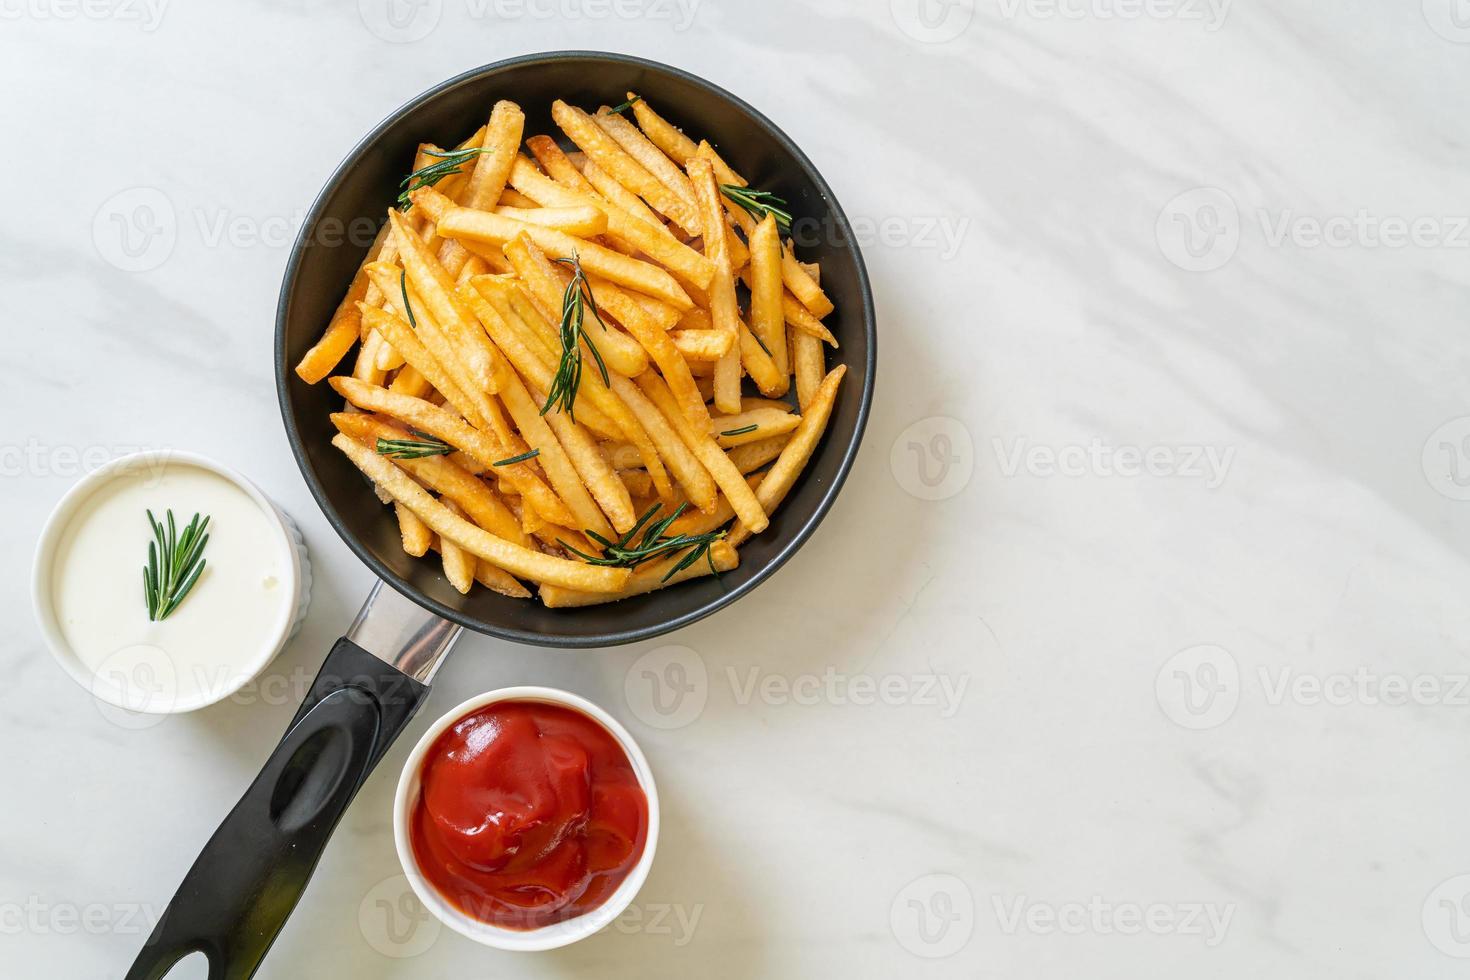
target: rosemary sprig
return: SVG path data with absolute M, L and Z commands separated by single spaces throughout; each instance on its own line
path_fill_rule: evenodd
M 476 148 L 472 147 L 453 151 L 425 151 L 426 155 L 439 158 L 438 162 L 429 164 L 411 173 L 400 182 L 401 191 L 397 199 L 401 210 L 406 214 L 412 206 L 410 195 L 413 191 L 423 187 L 432 187 L 447 177 L 461 172 L 461 166 L 478 154 L 490 152 L 490 148 Z
M 527 452 L 491 463 L 493 467 L 498 467 L 512 465 L 532 459 L 540 455 L 540 449 L 533 449 Z
M 712 544 L 726 536 L 724 530 L 697 535 L 681 534 L 668 536 L 665 532 L 687 507 L 687 503 L 682 503 L 665 519 L 650 522 L 663 505 L 656 502 L 616 543 L 589 529 L 583 532 L 605 549 L 602 556 L 590 555 L 559 539 L 563 546 L 589 563 L 597 566 L 634 568 L 648 561 L 683 550 L 690 549 L 666 574 L 661 581 L 665 581 L 694 564 L 702 557 L 708 561 L 711 572 L 718 575 L 710 551 Z M 635 538 L 646 524 L 647 528 L 635 544 Z
M 416 433 L 419 438 L 409 439 L 389 439 L 377 438 L 375 447 L 377 454 L 396 459 L 412 460 L 449 454 L 454 451 L 451 446 L 437 439 Z
M 581 341 L 587 337 L 584 327 L 585 314 L 588 309 L 605 332 L 606 328 L 587 283 L 579 260 L 575 253 L 570 259 L 560 258 L 555 261 L 571 266 L 575 272 L 564 293 L 559 331 L 562 353 L 547 398 L 539 414 L 544 415 L 558 405 L 575 422 L 574 407 L 583 367 Z M 596 363 L 604 383 L 610 383 L 609 375 L 601 354 L 589 339 L 587 345 Z
M 406 289 L 406 269 L 400 273 L 400 289 L 402 298 L 403 308 L 410 325 L 416 331 L 417 329 L 416 319 L 408 299 Z
M 205 532 L 211 518 L 196 513 L 181 535 L 178 534 L 174 515 L 171 509 L 166 512 L 166 528 L 157 521 L 150 509 L 146 513 L 153 535 L 148 547 L 148 561 L 143 571 L 146 603 L 150 621 L 162 621 L 175 610 L 196 584 L 206 565 L 203 553 L 210 536 Z
M 771 350 L 758 333 L 753 330 L 749 332 L 752 337 L 765 353 L 768 357 L 773 356 Z
M 742 208 L 756 220 L 763 220 L 768 213 L 775 217 L 778 229 L 783 236 L 790 235 L 792 216 L 786 209 L 788 205 L 784 199 L 770 192 L 732 184 L 721 184 L 721 190 L 725 196 Z
M 642 100 L 642 96 L 636 96 L 631 99 L 622 103 L 619 105 L 608 110 L 608 114 L 621 114 L 634 105 Z
M 759 428 L 759 424 L 751 424 L 738 428 L 721 432 L 719 436 L 728 437 L 737 436 L 747 434 L 755 431 Z

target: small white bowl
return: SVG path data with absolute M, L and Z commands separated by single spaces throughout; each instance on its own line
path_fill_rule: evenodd
M 490 947 L 513 951 L 542 951 L 566 946 L 606 928 L 629 906 L 646 879 L 653 861 L 659 832 L 659 803 L 652 772 L 642 751 L 625 728 L 607 712 L 583 698 L 562 690 L 535 686 L 521 686 L 496 690 L 468 699 L 435 721 L 418 741 L 405 762 L 395 794 L 393 820 L 395 849 L 411 886 L 428 911 L 459 934 Z M 626 753 L 647 800 L 649 825 L 645 845 L 638 863 L 603 904 L 579 916 L 531 930 L 511 930 L 476 920 L 452 905 L 425 878 L 413 852 L 409 834 L 409 818 L 421 795 L 420 775 L 424 757 L 441 734 L 460 719 L 488 705 L 508 701 L 531 701 L 569 708 L 590 717 L 610 733 Z
M 32 596 L 40 630 L 56 660 L 70 676 L 100 700 L 131 713 L 172 714 L 192 711 L 228 698 L 258 676 L 271 663 L 303 622 L 309 604 L 312 580 L 311 569 L 303 537 L 293 520 L 243 475 L 205 456 L 177 450 L 154 450 L 131 454 L 111 461 L 83 477 L 63 496 L 46 522 L 39 539 L 33 567 Z M 283 577 L 282 585 L 292 597 L 266 632 L 261 648 L 248 662 L 229 665 L 229 674 L 191 697 L 141 696 L 122 681 L 105 679 L 86 664 L 70 646 L 57 618 L 53 593 L 53 568 L 59 547 L 74 516 L 91 495 L 112 479 L 142 472 L 161 472 L 168 466 L 191 466 L 216 474 L 242 491 L 260 510 L 274 533 L 264 546 L 274 549 Z M 167 654 L 157 651 L 159 657 L 167 660 Z

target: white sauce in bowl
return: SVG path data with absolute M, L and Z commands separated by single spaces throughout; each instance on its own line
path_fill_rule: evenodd
M 77 503 L 57 542 L 50 570 L 50 597 L 55 623 L 71 653 L 93 677 L 97 696 L 143 712 L 186 711 L 233 693 L 273 658 L 295 615 L 297 599 L 292 554 L 277 520 L 242 488 L 220 474 L 190 463 L 170 462 L 164 466 L 127 469 L 103 481 Z M 148 619 L 143 574 L 152 533 L 146 514 L 149 509 L 162 524 L 171 508 L 180 534 L 196 512 L 209 517 L 205 570 L 181 604 L 163 621 Z

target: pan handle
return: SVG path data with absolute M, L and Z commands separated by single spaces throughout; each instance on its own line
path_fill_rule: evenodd
M 364 780 L 427 696 L 433 673 L 460 631 L 378 584 L 349 633 L 335 644 L 286 733 L 248 789 L 205 846 L 128 973 L 125 980 L 160 980 L 186 955 L 201 951 L 209 961 L 209 980 L 245 980 L 253 975 L 299 900 L 331 834 Z

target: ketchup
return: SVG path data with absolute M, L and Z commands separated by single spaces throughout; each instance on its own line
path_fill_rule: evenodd
M 509 929 L 533 929 L 581 915 L 604 902 L 640 861 L 648 830 L 648 804 L 628 757 L 615 738 L 595 720 L 573 709 L 531 701 L 507 701 L 488 705 L 460 719 L 433 743 L 422 764 L 420 797 L 411 816 L 410 839 L 420 870 L 444 897 L 470 917 Z

